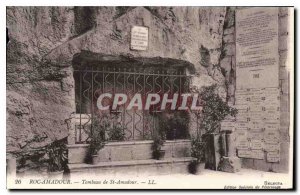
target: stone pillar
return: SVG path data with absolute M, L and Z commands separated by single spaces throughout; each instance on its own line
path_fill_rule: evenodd
M 11 155 L 8 154 L 6 158 L 6 166 L 7 182 L 8 186 L 12 184 L 13 184 L 13 183 L 16 178 L 16 168 L 17 164 L 16 162 L 16 158 Z
M 220 149 L 219 139 L 221 139 L 220 134 L 216 133 L 210 133 L 212 134 L 204 135 L 207 137 L 203 138 L 206 140 L 207 144 L 207 146 L 205 152 L 205 168 L 215 170 L 217 170 L 218 165 L 221 157 L 220 150 Z
M 226 146 L 227 156 L 230 157 L 234 157 L 235 152 L 234 149 L 235 149 L 234 147 L 233 136 L 231 131 L 230 133 L 226 133 Z
M 76 126 L 75 128 L 76 122 L 75 113 L 72 113 L 70 116 L 70 118 L 66 120 L 68 131 L 68 145 L 75 144 L 76 135 L 75 134 L 75 130 Z
M 227 152 L 226 141 L 226 133 L 225 132 L 221 132 L 221 145 L 222 151 L 221 149 L 222 153 L 221 156 L 227 156 Z
M 233 138 L 232 131 L 226 130 L 224 131 L 222 131 L 222 147 L 224 151 L 224 156 L 221 157 L 220 162 L 218 166 L 218 169 L 219 171 L 230 172 L 232 173 L 240 171 L 241 167 L 241 163 L 239 158 L 235 156 L 235 152 Z

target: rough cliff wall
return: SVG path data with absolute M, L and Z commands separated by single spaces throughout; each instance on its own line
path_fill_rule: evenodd
M 131 57 L 161 57 L 185 60 L 193 64 L 196 71 L 196 76 L 193 81 L 193 85 L 197 88 L 205 85 L 218 84 L 220 94 L 224 99 L 228 99 L 227 88 L 232 86 L 232 65 L 224 65 L 224 60 L 233 59 L 234 53 L 234 46 L 229 44 L 224 47 L 224 42 L 230 43 L 232 38 L 229 32 L 233 24 L 224 23 L 226 17 L 234 17 L 228 14 L 229 9 L 224 7 L 79 7 L 7 7 L 7 27 L 10 41 L 7 46 L 7 151 L 17 151 L 37 148 L 68 136 L 68 130 L 66 121 L 75 110 L 74 80 L 73 78 L 72 61 L 74 54 L 87 50 L 97 53 L 119 55 Z M 133 25 L 149 26 L 149 49 L 145 51 L 133 51 L 129 49 L 130 43 L 130 30 Z M 223 32 L 224 26 L 229 28 Z
M 75 54 L 85 50 L 101 54 L 109 54 L 131 58 L 160 57 L 184 60 L 194 65 L 196 72 L 192 83 L 194 88 L 217 84 L 220 95 L 229 102 L 234 103 L 235 85 L 235 13 L 236 7 L 80 7 L 7 7 L 7 24 L 9 40 L 7 47 L 7 151 L 27 151 L 43 147 L 56 140 L 64 139 L 68 136 L 67 120 L 75 110 L 74 80 L 73 75 L 72 60 Z M 290 36 L 288 28 L 288 13 L 287 8 L 279 8 L 279 61 L 280 70 L 279 75 L 281 91 L 281 114 L 280 118 L 281 134 L 281 164 L 271 164 L 261 160 L 243 159 L 243 166 L 247 168 L 261 169 L 267 171 L 287 171 L 289 139 L 289 81 L 289 69 L 287 65 L 288 43 Z M 149 26 L 149 47 L 147 51 L 136 51 L 130 50 L 130 30 L 133 25 Z M 44 158 L 43 154 L 37 155 Z

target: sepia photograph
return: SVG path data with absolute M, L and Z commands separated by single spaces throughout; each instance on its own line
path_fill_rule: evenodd
M 272 190 L 293 189 L 295 185 L 293 179 L 294 169 L 294 7 L 282 6 L 275 7 L 217 6 L 6 6 L 6 185 L 7 189 L 187 189 Z

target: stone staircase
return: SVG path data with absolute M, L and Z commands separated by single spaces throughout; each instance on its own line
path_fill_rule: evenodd
M 71 175 L 77 174 L 112 175 L 110 176 L 127 174 L 140 175 L 158 175 L 176 173 L 188 173 L 188 165 L 194 158 L 190 157 L 190 152 L 191 144 L 190 140 L 177 140 L 173 141 L 166 141 L 163 148 L 166 152 L 164 159 L 158 160 L 152 159 L 152 151 L 151 149 L 152 141 L 139 141 L 115 142 L 107 143 L 104 148 L 99 151 L 98 156 L 97 163 L 89 164 L 84 163 L 84 160 L 88 145 L 86 144 L 76 144 L 68 146 L 69 152 L 69 164 L 68 164 Z

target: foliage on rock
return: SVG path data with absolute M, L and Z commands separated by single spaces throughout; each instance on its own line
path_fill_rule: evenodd
M 158 119 L 159 119 L 158 125 L 153 134 L 153 143 L 151 147 L 152 151 L 152 157 L 155 159 L 160 159 L 161 155 L 161 153 L 162 147 L 166 139 L 167 121 L 165 118 L 160 116 Z
M 90 138 L 89 147 L 89 156 L 98 154 L 96 153 L 103 148 L 105 144 L 105 131 L 109 128 L 110 124 L 109 122 L 105 120 L 101 122 L 96 118 L 94 118 L 91 123 L 91 125 L 89 125 L 86 131 L 86 132 Z
M 161 153 L 162 147 L 165 141 L 166 140 L 162 139 L 164 138 L 158 135 L 155 135 L 153 138 L 153 143 L 151 148 L 152 150 L 152 156 L 153 158 L 158 160 L 159 159 L 161 158 Z
M 191 142 L 191 156 L 195 158 L 196 158 L 196 162 L 199 163 L 203 161 L 205 157 L 205 154 L 206 142 L 204 142 L 200 136 L 194 136 L 196 137 L 192 137 Z
M 218 131 L 220 127 L 220 122 L 225 119 L 226 115 L 236 116 L 237 112 L 238 112 L 236 108 L 230 107 L 227 103 L 223 101 L 219 95 L 215 93 L 216 88 L 216 84 L 211 86 L 205 87 L 200 91 L 200 95 L 203 107 L 201 115 L 201 120 L 200 131 L 203 133 L 211 133 L 218 132 Z
M 115 124 L 111 124 L 111 120 L 109 120 L 109 117 L 105 116 L 100 120 L 99 118 L 95 117 L 91 120 L 91 125 L 88 125 L 85 129 L 85 131 L 88 135 L 90 139 L 89 144 L 88 153 L 85 160 L 89 164 L 92 160 L 91 156 L 92 157 L 93 155 L 97 155 L 99 150 L 101 150 L 105 145 L 106 141 L 123 141 L 125 140 L 125 136 L 124 129 L 122 126 Z
M 108 140 L 111 141 L 123 141 L 125 140 L 125 136 L 124 129 L 122 126 L 115 124 L 117 125 L 113 125 L 115 126 L 109 128 L 108 133 Z
M 42 142 L 44 139 L 35 137 L 31 140 L 29 140 L 27 146 L 22 150 L 18 152 L 13 153 L 17 160 L 17 172 L 32 171 L 40 171 L 47 170 L 51 172 L 59 171 L 63 171 L 67 169 L 67 148 L 66 146 L 67 140 L 66 138 L 59 140 L 54 141 L 50 144 L 41 147 L 35 148 L 30 148 L 30 143 Z
M 225 119 L 227 115 L 236 116 L 237 112 L 237 109 L 231 107 L 225 102 L 221 98 L 216 92 L 216 85 L 211 85 L 213 86 L 204 87 L 200 90 L 199 94 L 201 98 L 202 105 L 203 107 L 200 115 L 201 117 L 200 127 L 200 131 L 196 136 L 192 137 L 191 148 L 191 156 L 197 159 L 195 163 L 199 163 L 203 161 L 205 157 L 205 151 L 208 146 L 207 135 L 211 133 L 218 133 L 220 129 L 220 122 Z
M 67 155 L 67 148 L 65 144 L 66 143 L 58 142 L 54 142 L 52 143 L 46 147 L 46 153 L 47 153 L 49 158 L 48 163 L 49 165 L 48 170 L 51 172 L 67 170 L 67 164 L 68 160 Z

